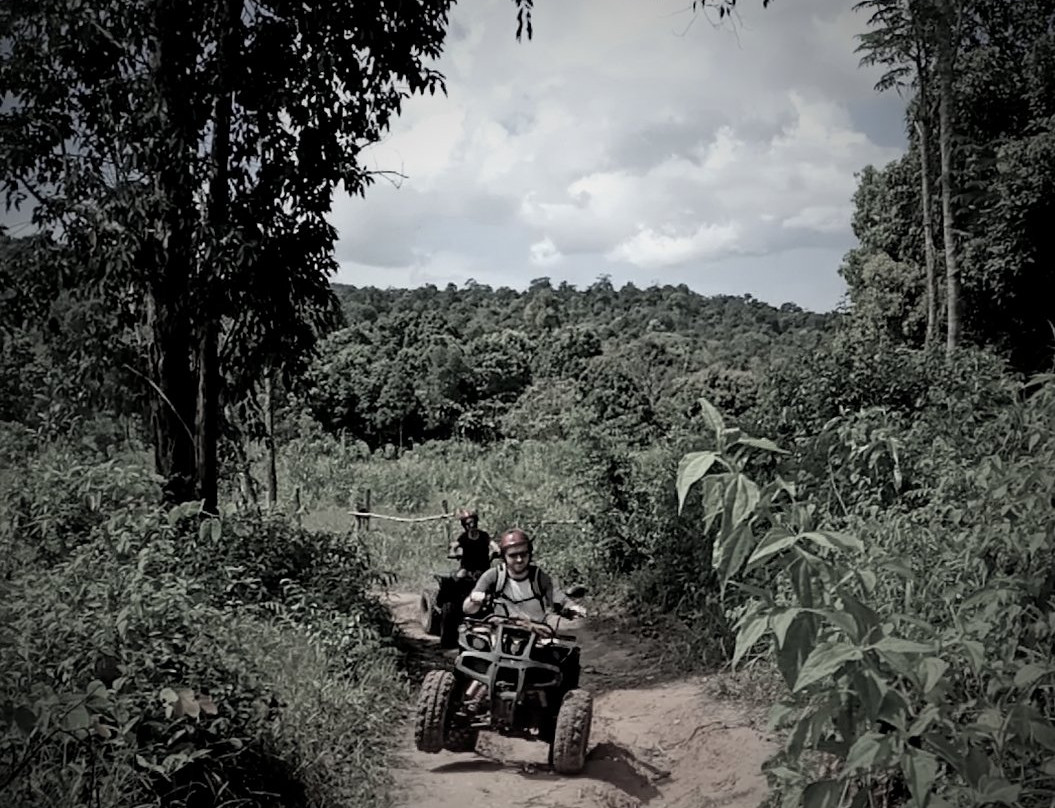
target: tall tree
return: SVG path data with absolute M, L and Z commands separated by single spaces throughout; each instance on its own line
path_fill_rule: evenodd
M 228 345 L 255 331 L 261 353 L 310 345 L 316 318 L 327 308 L 335 231 L 326 219 L 336 186 L 362 194 L 372 178 L 358 160 L 362 147 L 379 139 L 409 93 L 442 89 L 442 77 L 426 63 L 439 56 L 452 0 L 381 0 L 375 3 L 289 3 L 284 0 L 98 0 L 8 0 L 0 8 L 0 87 L 6 95 L 0 118 L 0 165 L 8 207 L 33 206 L 33 221 L 80 257 L 80 283 L 94 285 L 140 314 L 149 344 L 147 376 L 154 392 L 151 418 L 158 471 L 166 478 L 169 500 L 201 498 L 210 511 L 216 506 L 216 439 L 221 383 L 233 368 L 223 363 L 246 355 Z
M 936 66 L 938 89 L 940 179 L 943 228 L 942 232 L 946 274 L 946 352 L 950 354 L 956 350 L 961 340 L 961 290 L 959 242 L 955 224 L 953 199 L 957 190 L 953 170 L 953 145 L 955 137 L 955 74 L 964 12 L 963 0 L 932 0 L 933 28 L 937 51 Z
M 934 68 L 934 46 L 921 0 L 862 0 L 853 8 L 869 12 L 869 30 L 860 36 L 859 52 L 863 53 L 862 65 L 882 65 L 888 68 L 876 85 L 876 90 L 882 92 L 893 88 L 899 91 L 907 85 L 915 88 L 916 97 L 909 107 L 911 130 L 916 140 L 919 156 L 920 206 L 924 238 L 924 260 L 926 280 L 926 304 L 927 320 L 925 342 L 929 345 L 936 340 L 938 319 L 938 300 L 936 258 L 932 212 L 931 174 L 932 120 L 933 113 L 931 79 Z

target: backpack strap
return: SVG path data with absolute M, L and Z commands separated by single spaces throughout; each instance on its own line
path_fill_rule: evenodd
M 540 578 L 541 578 L 541 571 L 536 565 L 530 565 L 528 571 L 528 577 L 532 594 L 532 599 L 537 599 L 543 607 L 544 610 L 546 606 Z M 501 597 L 504 592 L 508 579 L 508 571 L 504 564 L 498 568 L 498 570 L 493 597 Z

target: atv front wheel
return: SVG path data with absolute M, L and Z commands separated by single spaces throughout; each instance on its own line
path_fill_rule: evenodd
M 551 758 L 554 769 L 561 774 L 579 774 L 584 767 L 588 748 L 592 717 L 593 698 L 590 692 L 578 689 L 569 691 L 564 698 L 558 714 L 551 749 Z
M 428 673 L 423 681 L 417 703 L 414 733 L 416 747 L 420 751 L 428 753 L 438 753 L 444 748 L 447 732 L 447 727 L 457 694 L 456 677 L 450 670 L 433 670 Z
M 435 594 L 428 590 L 424 590 L 421 594 L 419 602 L 419 619 L 422 629 L 427 635 L 436 636 L 440 630 L 440 619 L 435 608 Z

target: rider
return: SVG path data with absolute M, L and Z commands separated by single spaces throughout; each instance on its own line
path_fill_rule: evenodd
M 515 528 L 504 533 L 499 540 L 498 547 L 503 560 L 504 568 L 493 567 L 485 572 L 478 580 L 473 590 L 463 603 L 463 612 L 468 615 L 474 614 L 482 608 L 489 596 L 504 605 L 510 616 L 520 616 L 542 623 L 550 612 L 569 618 L 585 617 L 585 610 L 578 606 L 566 603 L 567 597 L 549 575 L 532 563 L 533 543 L 523 530 Z
M 469 576 L 476 577 L 488 569 L 493 558 L 498 557 L 498 549 L 487 532 L 478 528 L 479 517 L 476 511 L 461 507 L 456 514 L 463 528 L 462 532 L 450 544 L 448 556 L 459 560 L 459 568 L 455 577 L 463 578 Z

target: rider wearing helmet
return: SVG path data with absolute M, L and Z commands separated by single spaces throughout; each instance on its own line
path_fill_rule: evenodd
M 577 606 L 566 605 L 567 597 L 549 575 L 532 563 L 533 543 L 523 530 L 516 528 L 504 532 L 499 541 L 498 546 L 503 562 L 503 567 L 491 568 L 480 577 L 472 591 L 463 604 L 464 614 L 473 615 L 481 609 L 489 597 L 511 616 L 521 616 L 539 622 L 544 621 L 547 614 L 552 612 L 571 618 L 584 616 L 586 612 Z
M 490 563 L 498 554 L 497 548 L 488 533 L 478 528 L 479 517 L 476 511 L 461 507 L 456 514 L 464 530 L 452 541 L 449 550 L 449 557 L 458 559 L 460 563 L 457 575 L 462 578 L 468 575 L 478 575 L 488 569 Z

